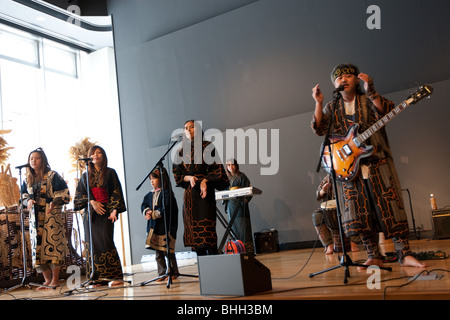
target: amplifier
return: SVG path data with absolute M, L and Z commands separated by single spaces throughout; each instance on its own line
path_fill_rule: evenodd
M 433 238 L 436 239 L 445 239 L 450 238 L 450 209 L 438 209 L 436 210 L 432 210 L 432 216 L 433 234 Z
M 432 215 L 433 217 L 438 216 L 450 216 L 450 209 L 438 209 L 436 210 L 432 210 Z
M 272 289 L 271 276 L 270 270 L 260 262 L 251 254 L 240 253 L 240 254 L 211 255 L 198 257 L 198 267 L 200 282 L 200 290 L 202 295 L 234 295 L 241 296 L 252 295 L 264 291 L 268 291 Z
M 280 247 L 278 237 L 278 231 L 275 229 L 265 231 L 257 232 L 254 233 L 255 246 L 255 250 L 257 254 L 278 252 L 280 251 Z

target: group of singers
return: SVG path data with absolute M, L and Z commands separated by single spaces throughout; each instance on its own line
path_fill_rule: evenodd
M 383 265 L 383 258 L 378 245 L 378 233 L 383 232 L 386 239 L 393 239 L 402 266 L 423 267 L 427 266 L 415 258 L 410 249 L 407 238 L 408 226 L 399 182 L 385 131 L 380 129 L 369 141 L 377 150 L 375 154 L 362 160 L 359 174 L 350 181 L 342 182 L 336 181 L 337 187 L 333 196 L 339 196 L 342 203 L 343 215 L 342 228 L 351 243 L 362 243 L 368 257 L 366 265 Z M 217 254 L 216 213 L 215 190 L 224 190 L 232 187 L 246 187 L 250 185 L 249 179 L 241 172 L 235 160 L 227 160 L 226 169 L 219 163 L 194 162 L 194 137 L 201 135 L 202 151 L 212 142 L 204 141 L 201 127 L 194 119 L 184 123 L 184 138 L 192 147 L 179 149 L 179 157 L 192 160 L 173 165 L 172 171 L 176 185 L 184 189 L 183 201 L 184 245 L 191 248 L 199 255 Z M 92 239 L 86 234 L 86 259 L 89 273 L 93 270 L 96 285 L 121 285 L 123 280 L 121 262 L 113 240 L 113 224 L 126 209 L 121 185 L 115 170 L 109 167 L 105 151 L 99 146 L 94 146 L 89 151 L 90 160 L 87 172 L 83 174 L 77 186 L 74 201 L 74 210 L 91 209 L 91 221 L 85 220 L 85 228 L 92 227 Z M 66 183 L 59 174 L 51 169 L 44 151 L 40 147 L 29 154 L 26 180 L 22 186 L 23 204 L 30 212 L 30 229 L 33 265 L 44 277 L 44 285 L 38 289 L 54 288 L 58 285 L 60 268 L 63 264 L 66 244 L 62 206 L 70 202 L 69 191 Z M 352 64 L 339 64 L 331 72 L 331 80 L 335 88 L 342 88 L 337 104 L 328 103 L 323 107 L 324 96 L 317 84 L 312 91 L 315 107 L 311 128 L 315 134 L 324 135 L 332 129 L 333 134 L 345 135 L 351 125 L 357 123 L 362 131 L 394 108 L 394 104 L 377 93 L 371 78 Z M 153 189 L 143 199 L 141 211 L 147 222 L 146 248 L 155 250 L 159 276 L 164 276 L 170 270 L 176 279 L 178 271 L 175 255 L 175 243 L 178 224 L 178 208 L 166 170 L 155 169 L 149 176 Z M 253 252 L 252 232 L 247 198 L 237 216 L 233 229 L 244 243 L 247 252 Z M 323 221 L 336 221 L 325 212 L 325 217 L 314 217 L 314 223 L 323 241 L 327 253 L 331 253 L 330 240 L 324 240 Z M 237 203 L 228 199 L 227 214 L 233 213 Z M 324 197 L 331 184 L 328 180 L 320 195 Z M 167 252 L 169 263 L 167 267 L 165 259 Z M 359 84 L 361 80 L 364 85 L 364 92 Z M 333 124 L 329 121 L 333 111 Z
M 32 263 L 37 272 L 42 273 L 44 277 L 44 283 L 36 290 L 53 289 L 59 285 L 59 274 L 65 260 L 67 241 L 65 233 L 65 217 L 62 213 L 63 206 L 70 202 L 69 190 L 67 184 L 59 174 L 51 169 L 46 154 L 41 147 L 30 152 L 25 180 L 21 188 L 23 204 L 28 210 L 30 215 L 30 236 Z M 112 282 L 113 285 L 118 285 L 123 277 L 120 259 L 113 240 L 114 229 L 113 224 L 118 218 L 119 214 L 126 210 L 125 203 L 120 182 L 115 170 L 108 167 L 108 160 L 104 149 L 99 146 L 93 146 L 88 153 L 92 160 L 88 165 L 87 173 L 83 174 L 77 186 L 74 201 L 74 210 L 90 209 L 91 215 L 84 214 L 85 242 L 85 249 L 88 272 L 96 275 L 92 278 L 100 284 Z M 92 240 L 88 230 L 92 227 Z M 94 265 L 91 265 L 91 257 Z
M 103 285 L 117 286 L 123 284 L 123 275 L 121 263 L 114 241 L 114 223 L 126 209 L 125 202 L 120 181 L 115 170 L 109 167 L 106 152 L 102 147 L 95 145 L 88 152 L 88 166 L 77 185 L 73 202 L 75 211 L 84 210 L 85 250 L 87 273 L 93 275 L 92 281 L 94 286 Z M 65 218 L 62 212 L 62 207 L 70 202 L 69 190 L 66 181 L 55 171 L 51 170 L 47 157 L 42 147 L 30 152 L 28 157 L 26 178 L 21 188 L 23 203 L 30 213 L 30 238 L 33 267 L 44 276 L 44 283 L 37 290 L 55 289 L 59 284 L 59 274 L 64 263 L 67 245 L 65 233 Z M 173 174 L 177 186 L 185 189 L 183 200 L 184 240 L 185 246 L 191 247 L 198 255 L 217 254 L 216 214 L 215 189 L 222 190 L 232 187 L 245 187 L 251 185 L 248 179 L 239 169 L 239 165 L 233 160 L 229 160 L 226 171 L 222 164 L 193 163 L 194 161 L 173 165 Z M 160 282 L 169 271 L 177 278 L 178 270 L 175 254 L 175 243 L 178 225 L 178 208 L 166 170 L 157 168 L 149 176 L 153 190 L 146 194 L 141 205 L 141 211 L 147 222 L 146 248 L 155 250 Z M 247 252 L 253 252 L 252 232 L 247 200 L 236 212 L 236 221 L 233 226 L 234 231 L 246 245 Z M 192 141 L 201 128 L 196 121 L 190 120 L 185 123 L 185 139 Z M 232 199 L 227 201 L 227 212 L 234 210 L 237 203 Z M 202 151 L 209 144 L 202 139 Z M 192 148 L 189 156 L 194 157 L 193 143 Z M 167 256 L 169 261 L 169 266 L 165 265 Z M 90 215 L 85 214 L 89 208 Z

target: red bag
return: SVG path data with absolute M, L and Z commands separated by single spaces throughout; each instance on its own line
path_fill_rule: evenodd
M 245 247 L 242 241 L 240 240 L 229 240 L 226 245 L 225 252 L 227 254 L 231 254 L 244 253 L 245 251 Z

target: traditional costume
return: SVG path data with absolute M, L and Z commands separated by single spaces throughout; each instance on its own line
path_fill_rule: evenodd
M 171 189 L 165 189 L 163 191 L 159 188 L 150 192 L 145 196 L 141 205 L 141 213 L 145 216 L 150 209 L 152 211 L 151 218 L 147 223 L 147 235 L 145 245 L 146 248 L 155 250 L 156 254 L 156 259 L 159 276 L 163 276 L 167 271 L 167 266 L 165 260 L 165 256 L 167 252 L 167 244 L 166 229 L 169 237 L 169 261 L 172 273 L 177 274 L 179 273 L 177 263 L 175 256 L 175 245 L 178 226 L 178 206 L 174 195 Z
M 210 142 L 206 141 L 202 141 L 200 155 L 195 152 L 194 142 L 179 150 L 178 154 L 180 159 L 184 159 L 181 163 L 173 165 L 173 170 L 176 186 L 184 188 L 183 205 L 184 233 L 184 245 L 192 247 L 196 251 L 198 255 L 207 254 L 213 254 L 217 253 L 216 214 L 216 210 L 215 189 L 220 190 L 225 190 L 228 186 L 228 179 L 224 168 L 222 164 L 215 162 L 210 164 L 205 161 L 204 152 L 206 147 L 214 158 L 215 152 Z M 203 179 L 207 179 L 207 194 L 205 198 L 200 197 L 200 184 Z M 197 184 L 193 188 L 189 182 L 184 181 L 184 176 L 194 176 L 198 178 Z M 188 154 L 182 154 L 186 148 Z
M 241 240 L 244 244 L 245 252 L 252 253 L 254 252 L 253 235 L 251 225 L 251 221 L 249 209 L 249 201 L 253 198 L 250 196 L 243 199 L 238 199 L 234 198 L 225 201 L 225 209 L 228 215 L 228 218 L 231 219 L 237 207 L 235 219 L 232 226 L 233 233 L 237 236 L 237 240 Z M 229 190 L 240 188 L 250 187 L 250 181 L 244 173 L 240 172 L 233 176 L 229 177 L 230 181 Z
M 84 220 L 86 257 L 88 269 L 90 275 L 93 267 L 94 275 L 94 280 L 104 281 L 123 280 L 123 275 L 121 263 L 117 250 L 114 243 L 114 224 L 108 219 L 110 214 L 113 210 L 117 210 L 117 216 L 126 210 L 121 184 L 114 169 L 108 167 L 101 183 L 100 171 L 94 170 L 89 177 L 90 188 L 87 188 L 86 173 L 83 174 L 78 184 L 74 201 L 74 210 L 80 210 L 85 209 Z M 90 193 L 90 200 L 94 200 L 102 203 L 106 211 L 103 215 L 98 214 L 91 206 L 91 217 L 92 239 L 93 253 L 90 252 L 89 221 L 87 212 L 88 200 L 88 189 Z M 94 266 L 91 266 L 91 253 L 93 257 Z
M 30 237 L 33 265 L 40 273 L 51 267 L 59 267 L 64 264 L 67 246 L 67 241 L 65 233 L 65 216 L 62 212 L 62 207 L 70 202 L 69 190 L 67 185 L 63 178 L 56 172 L 50 170 L 44 174 L 43 179 L 39 182 L 30 185 L 25 181 L 22 186 L 23 202 L 26 207 L 28 200 L 36 200 L 34 207 L 30 212 Z M 48 213 L 49 206 L 53 201 L 53 209 Z
M 394 164 L 393 156 L 390 150 L 385 128 L 381 129 L 372 135 L 368 143 L 376 148 L 375 154 L 361 160 L 359 174 L 352 180 L 343 182 L 337 181 L 337 195 L 344 201 L 340 202 L 344 230 L 347 236 L 360 235 L 368 251 L 374 253 L 368 258 L 380 258 L 379 252 L 374 252 L 377 241 L 378 232 L 383 232 L 386 239 L 393 238 L 397 248 L 403 256 L 410 253 L 406 238 L 408 234 L 408 225 L 402 197 L 400 184 Z M 346 104 L 341 97 L 337 102 L 333 116 L 334 120 L 330 127 L 330 117 L 333 110 L 333 102 L 329 102 L 323 109 L 323 117 L 319 126 L 316 125 L 314 117 L 311 124 L 312 130 L 319 136 L 325 135 L 329 130 L 330 134 L 345 136 L 351 125 L 355 123 L 359 124 L 359 133 L 363 132 L 395 107 L 394 103 L 380 96 L 384 114 L 379 114 L 372 102 L 367 95 L 357 91 L 356 97 L 353 104 Z M 331 75 L 332 83 L 341 74 L 353 74 L 357 76 L 359 72 L 356 66 L 348 64 L 336 66 Z

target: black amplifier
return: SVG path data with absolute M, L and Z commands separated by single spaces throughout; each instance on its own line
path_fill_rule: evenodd
M 278 231 L 275 229 L 271 229 L 266 231 L 256 232 L 254 233 L 255 247 L 255 251 L 257 254 L 266 253 L 271 253 L 280 251 L 280 247 L 278 237 Z
M 435 239 L 446 239 L 450 238 L 450 209 L 438 209 L 436 210 L 432 210 L 433 237 Z

